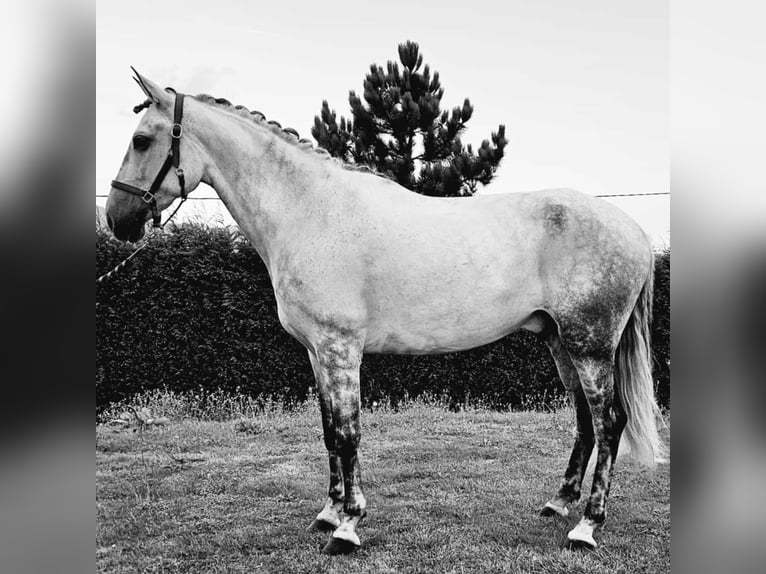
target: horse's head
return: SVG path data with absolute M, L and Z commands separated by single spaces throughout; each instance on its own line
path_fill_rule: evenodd
M 136 107 L 137 111 L 147 108 L 134 133 L 129 147 L 116 178 L 113 182 L 106 206 L 107 224 L 118 239 L 136 241 L 143 236 L 146 221 L 153 217 L 157 223 L 161 211 L 169 206 L 176 198 L 184 196 L 197 187 L 202 177 L 203 165 L 198 147 L 189 135 L 187 128 L 189 121 L 185 114 L 183 95 L 162 89 L 154 83 L 136 72 L 135 79 L 148 99 L 144 104 Z

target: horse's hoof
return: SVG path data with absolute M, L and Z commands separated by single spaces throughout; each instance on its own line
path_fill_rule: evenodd
M 307 529 L 307 531 L 312 532 L 331 532 L 335 530 L 336 526 L 331 523 L 324 520 L 314 519 Z
M 332 555 L 343 555 L 352 553 L 357 550 L 359 546 L 347 540 L 331 537 L 327 544 L 325 546 L 322 551 L 323 554 Z
M 577 540 L 567 539 L 567 547 L 573 550 L 580 550 L 591 551 L 597 549 L 597 545 L 594 540 L 589 541 L 581 540 Z
M 544 517 L 558 516 L 565 517 L 569 516 L 569 509 L 565 506 L 560 506 L 548 501 L 540 511 L 540 515 Z
M 580 549 L 594 550 L 598 547 L 593 537 L 594 526 L 590 521 L 583 519 L 576 527 L 567 534 L 569 548 Z

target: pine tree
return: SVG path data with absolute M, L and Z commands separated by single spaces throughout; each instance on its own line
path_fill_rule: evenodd
M 315 116 L 312 134 L 320 146 L 333 156 L 349 162 L 367 165 L 383 173 L 389 173 L 402 185 L 419 193 L 436 196 L 457 196 L 474 195 L 479 184 L 486 185 L 492 180 L 502 158 L 507 143 L 504 124 L 474 152 L 471 145 L 463 145 L 461 137 L 473 112 L 473 107 L 467 97 L 461 107 L 454 107 L 451 112 L 440 110 L 443 93 L 438 72 L 432 72 L 428 65 L 423 66 L 423 58 L 417 43 L 408 41 L 398 46 L 400 64 L 388 60 L 386 70 L 373 63 L 364 81 L 364 101 L 351 90 L 349 98 L 353 119 L 338 118 L 325 100 L 319 116 Z

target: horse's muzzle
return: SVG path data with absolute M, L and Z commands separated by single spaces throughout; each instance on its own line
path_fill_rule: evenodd
M 109 228 L 117 239 L 125 241 L 135 242 L 139 240 L 144 236 L 145 232 L 146 213 L 138 214 L 130 216 L 120 216 L 113 213 L 107 208 L 106 216 L 107 224 Z

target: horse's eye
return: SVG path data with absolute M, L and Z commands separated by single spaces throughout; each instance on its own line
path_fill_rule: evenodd
M 143 135 L 135 135 L 133 138 L 133 145 L 136 150 L 141 151 L 148 149 L 151 142 L 151 139 Z

